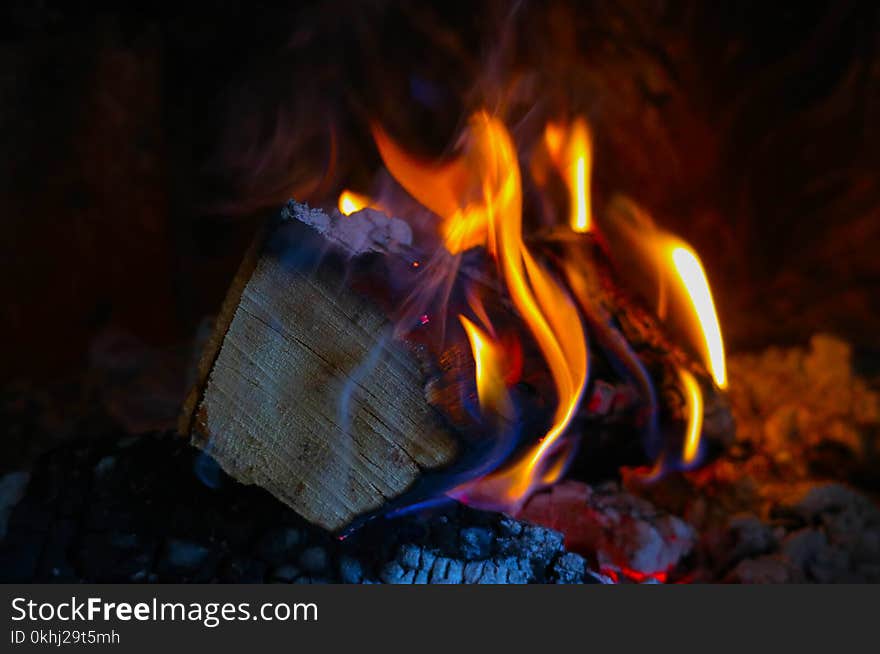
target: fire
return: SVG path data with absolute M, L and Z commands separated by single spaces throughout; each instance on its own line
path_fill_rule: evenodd
M 571 449 L 562 436 L 576 413 L 588 379 L 588 344 L 579 312 L 566 290 L 531 252 L 522 235 L 523 188 L 517 152 L 510 134 L 500 120 L 481 110 L 472 116 L 453 157 L 443 161 L 424 161 L 407 152 L 376 124 L 371 129 L 384 164 L 396 181 L 418 202 L 437 217 L 437 232 L 446 251 L 454 255 L 475 247 L 484 247 L 494 258 L 513 304 L 539 348 L 555 385 L 556 403 L 550 428 L 513 463 L 497 469 L 454 488 L 449 495 L 488 508 L 513 509 L 539 487 L 556 482 L 564 473 Z M 627 201 L 617 208 L 625 210 L 630 220 L 616 228 L 656 277 L 657 311 L 662 320 L 685 320 L 687 332 L 703 356 L 716 384 L 723 389 L 727 383 L 721 331 L 707 277 L 697 255 L 682 241 L 656 227 Z M 514 408 L 509 389 L 519 374 L 514 355 L 520 351 L 497 337 L 483 305 L 469 297 L 477 323 L 462 314 L 458 317 L 470 344 L 475 366 L 477 393 L 481 412 L 513 420 Z M 548 123 L 542 140 L 547 157 L 565 182 L 569 192 L 569 223 L 572 230 L 580 233 L 594 230 L 591 205 L 592 137 L 586 121 L 580 117 L 570 124 Z M 679 379 L 686 406 L 687 425 L 680 461 L 690 466 L 698 460 L 703 419 L 703 395 L 696 377 L 683 367 L 679 369 Z M 376 204 L 368 198 L 346 190 L 339 197 L 339 210 L 346 215 Z M 651 477 L 660 476 L 666 468 L 667 452 L 657 458 Z M 532 174 L 541 185 L 545 168 L 533 162 Z
M 727 384 L 724 348 L 721 331 L 707 277 L 697 255 L 687 246 L 681 244 L 671 247 L 670 258 L 677 274 L 690 300 L 690 305 L 701 332 L 707 365 L 718 387 L 724 389 Z
M 587 380 L 587 345 L 579 314 L 566 292 L 532 255 L 522 238 L 522 185 L 516 151 L 509 133 L 501 122 L 484 111 L 471 117 L 460 157 L 441 165 L 420 161 L 407 154 L 378 127 L 373 130 L 378 149 L 388 170 L 411 195 L 440 218 L 439 230 L 447 249 L 453 253 L 482 244 L 495 256 L 513 303 L 535 339 L 550 370 L 557 396 L 557 404 L 550 430 L 513 466 L 468 483 L 452 492 L 455 496 L 510 506 L 522 501 L 538 486 L 556 481 L 564 469 L 557 456 L 561 452 L 559 440 L 574 415 Z M 466 326 L 473 346 L 475 333 Z
M 592 219 L 590 201 L 590 183 L 592 168 L 592 139 L 586 122 L 583 118 L 579 118 L 568 128 L 552 122 L 545 127 L 544 141 L 552 161 L 566 182 L 570 195 L 570 225 L 575 232 L 588 232 L 592 227 Z
M 378 126 L 373 126 L 373 136 L 381 156 L 387 168 L 404 189 L 425 207 L 441 218 L 439 230 L 446 249 L 453 254 L 487 243 L 488 234 L 487 210 L 483 198 L 493 192 L 484 185 L 493 183 L 497 186 L 498 170 L 490 170 L 485 159 L 490 150 L 474 142 L 475 135 L 471 133 L 471 140 L 460 158 L 445 164 L 425 162 L 411 156 L 401 148 Z
M 459 319 L 466 332 L 471 345 L 474 361 L 478 396 L 481 408 L 485 412 L 492 412 L 509 419 L 513 417 L 513 411 L 509 395 L 507 391 L 503 348 L 494 339 L 463 315 L 459 315 Z
M 619 271 L 643 298 L 654 298 L 656 315 L 675 330 L 682 329 L 703 361 L 718 387 L 724 389 L 727 384 L 725 356 L 722 334 L 708 278 L 698 256 L 688 244 L 657 226 L 648 212 L 626 197 L 618 196 L 613 199 L 603 217 L 601 231 L 610 248 L 612 258 L 625 263 Z
M 369 197 L 345 189 L 339 196 L 338 205 L 338 209 L 343 215 L 348 216 L 367 207 L 372 207 L 376 208 Z
M 682 458 L 683 462 L 687 465 L 691 465 L 696 461 L 699 449 L 703 415 L 703 406 L 702 393 L 697 382 L 691 373 L 682 368 L 678 371 L 686 396 L 687 415 L 688 419 Z

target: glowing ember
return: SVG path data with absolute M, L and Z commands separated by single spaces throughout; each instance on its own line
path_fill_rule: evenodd
M 683 245 L 677 245 L 671 248 L 670 256 L 677 274 L 690 298 L 692 308 L 702 334 L 707 365 L 718 387 L 723 389 L 727 386 L 725 357 L 722 336 L 708 280 L 699 259 L 691 249 Z
M 648 573 L 623 567 L 618 570 L 614 568 L 602 568 L 601 573 L 608 577 L 615 583 L 620 583 L 621 577 L 637 584 L 649 583 L 652 581 L 662 584 L 667 583 L 668 577 L 668 572 L 664 571 L 660 571 Z
M 553 162 L 566 183 L 570 194 L 570 225 L 575 232 L 588 232 L 592 226 L 590 199 L 590 182 L 592 166 L 592 144 L 589 130 L 584 118 L 578 118 L 569 129 L 553 123 L 548 124 L 545 130 L 544 141 Z
M 339 196 L 338 205 L 339 211 L 344 215 L 348 216 L 365 208 L 373 206 L 371 202 L 370 198 L 345 189 Z
M 692 465 L 697 459 L 699 449 L 703 415 L 703 406 L 702 393 L 697 382 L 692 374 L 684 369 L 680 369 L 679 374 L 686 394 L 687 412 L 688 419 L 682 458 L 685 465 Z

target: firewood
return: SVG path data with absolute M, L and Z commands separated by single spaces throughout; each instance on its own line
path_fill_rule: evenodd
M 256 240 L 233 283 L 200 366 L 200 379 L 187 400 L 180 427 L 199 448 L 209 452 L 228 473 L 243 483 L 262 486 L 311 522 L 334 532 L 408 490 L 424 470 L 448 464 L 456 456 L 457 442 L 444 418 L 424 397 L 424 377 L 414 354 L 390 336 L 390 321 L 377 303 L 345 282 L 344 271 L 352 265 L 383 272 L 382 259 L 396 256 L 387 249 L 405 245 L 410 236 L 406 224 L 377 214 L 357 221 L 332 220 L 325 214 L 291 203 L 295 215 L 286 214 Z
M 611 449 L 617 464 L 623 463 L 624 452 L 637 450 L 655 458 L 667 450 L 680 450 L 683 424 L 685 419 L 682 382 L 678 370 L 686 370 L 692 374 L 700 388 L 703 402 L 702 438 L 704 454 L 715 456 L 733 442 L 735 425 L 726 395 L 717 388 L 705 366 L 670 337 L 667 329 L 620 280 L 598 239 L 591 234 L 576 234 L 568 230 L 556 230 L 541 237 L 543 246 L 581 308 L 587 330 L 594 346 L 594 369 L 603 365 L 614 369 L 636 395 L 635 405 L 642 414 L 637 421 L 643 428 L 640 433 L 628 428 L 627 433 L 641 440 L 635 443 L 619 440 L 625 433 L 608 440 L 593 423 L 592 433 L 585 433 L 585 448 L 588 454 L 601 457 L 599 450 Z M 679 425 L 671 429 L 663 429 L 662 425 Z
M 494 266 L 480 247 L 468 253 L 468 263 L 455 259 L 451 284 L 437 305 L 439 321 L 423 316 L 424 329 L 409 328 L 405 308 L 410 292 L 433 277 L 417 278 L 419 256 L 406 223 L 369 209 L 349 218 L 291 203 L 254 243 L 233 283 L 201 362 L 199 380 L 187 401 L 179 429 L 240 482 L 262 486 L 308 520 L 331 531 L 341 531 L 373 515 L 438 495 L 516 456 L 513 450 L 546 432 L 556 398 L 540 353 L 490 272 Z M 561 273 L 585 315 L 585 326 L 610 365 L 596 365 L 577 420 L 587 442 L 607 425 L 633 424 L 633 413 L 652 419 L 681 419 L 680 408 L 665 395 L 677 389 L 676 366 L 688 366 L 708 388 L 706 371 L 670 343 L 659 326 L 615 289 L 611 274 L 593 243 L 580 237 L 545 240 L 546 251 L 570 249 L 562 259 L 581 263 L 589 271 L 590 287 Z M 516 335 L 525 361 L 521 383 L 509 389 L 518 411 L 518 442 L 501 442 L 499 417 L 478 410 L 473 359 L 464 335 L 448 337 L 449 316 L 464 311 L 475 288 L 500 328 Z M 642 430 L 628 429 L 629 439 L 641 449 Z M 647 398 L 645 387 L 654 388 L 648 375 L 657 381 L 657 394 Z M 713 422 L 706 420 L 703 432 L 714 438 Z M 731 427 L 724 423 L 720 436 L 725 437 Z M 590 312 L 598 305 L 607 315 Z

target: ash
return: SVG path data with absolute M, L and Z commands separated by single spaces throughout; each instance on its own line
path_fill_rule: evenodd
M 737 442 L 720 459 L 695 472 L 670 477 L 655 485 L 641 485 L 636 474 L 623 475 L 628 490 L 685 520 L 700 535 L 689 564 L 681 566 L 686 578 L 701 581 L 760 582 L 880 582 L 880 510 L 876 501 L 880 485 L 880 398 L 877 379 L 856 373 L 850 345 L 830 335 L 816 335 L 807 347 L 771 348 L 761 353 L 730 357 L 729 396 L 737 424 Z

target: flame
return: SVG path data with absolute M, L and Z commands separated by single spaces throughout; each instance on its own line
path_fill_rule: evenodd
M 452 492 L 455 496 L 510 506 L 522 501 L 539 485 L 556 481 L 564 469 L 564 461 L 555 457 L 561 450 L 559 440 L 574 415 L 587 380 L 587 343 L 578 312 L 568 295 L 534 258 L 522 239 L 522 185 L 516 151 L 509 133 L 499 120 L 482 111 L 471 117 L 460 156 L 448 163 L 438 165 L 417 160 L 406 153 L 380 128 L 374 127 L 373 132 L 380 154 L 388 170 L 411 195 L 440 218 L 440 233 L 448 250 L 453 253 L 478 245 L 484 245 L 496 258 L 513 303 L 535 339 L 549 368 L 557 394 L 557 404 L 551 428 L 519 461 L 509 468 L 466 484 Z M 469 330 L 472 346 L 475 340 Z
M 679 238 L 659 228 L 648 213 L 629 198 L 616 196 L 602 215 L 601 230 L 621 277 L 644 298 L 656 297 L 654 307 L 659 318 L 677 330 L 683 330 L 720 389 L 726 388 L 727 380 L 723 339 L 709 282 L 699 258 L 690 246 Z
M 338 209 L 343 215 L 348 216 L 356 212 L 369 207 L 376 208 L 369 197 L 362 195 L 346 189 L 340 194 L 338 202 Z
M 688 418 L 687 427 L 684 443 L 682 459 L 686 465 L 691 465 L 696 461 L 699 449 L 703 417 L 703 402 L 702 393 L 696 380 L 690 372 L 681 367 L 679 374 L 686 396 L 687 414 Z
M 476 373 L 477 392 L 481 408 L 484 412 L 494 412 L 506 418 L 512 418 L 513 414 L 510 398 L 507 392 L 505 381 L 504 350 L 498 343 L 465 316 L 460 314 L 459 319 L 466 332 L 470 342 L 475 363 Z
M 497 177 L 498 172 L 487 169 L 485 158 L 488 149 L 472 142 L 461 157 L 445 164 L 426 162 L 411 156 L 398 145 L 379 126 L 374 125 L 372 129 L 375 142 L 385 165 L 401 186 L 421 204 L 441 218 L 439 230 L 447 250 L 453 254 L 484 244 L 488 237 L 488 224 L 483 196 L 492 192 L 478 182 L 486 177 L 484 184 L 490 184 L 490 176 Z
M 548 123 L 545 129 L 544 141 L 551 159 L 568 186 L 570 197 L 570 225 L 575 232 L 588 232 L 592 226 L 592 219 L 590 201 L 590 183 L 592 168 L 592 139 L 586 122 L 582 117 L 575 120 L 570 129 L 555 123 Z
M 707 365 L 718 387 L 724 389 L 727 384 L 724 345 L 712 295 L 707 277 L 697 255 L 687 245 L 679 244 L 673 246 L 670 251 L 670 258 L 677 274 L 690 300 L 692 309 L 701 332 Z

